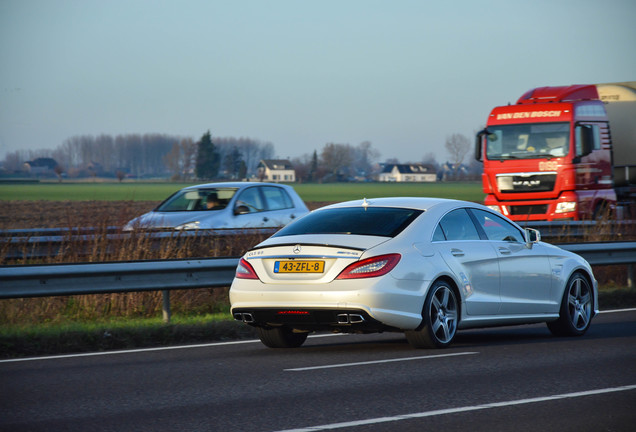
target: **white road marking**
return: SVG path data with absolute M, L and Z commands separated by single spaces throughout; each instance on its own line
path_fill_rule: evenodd
M 385 417 L 381 417 L 369 419 L 313 426 L 295 429 L 290 429 L 277 432 L 314 432 L 318 431 L 351 427 L 366 426 L 382 423 L 393 422 L 428 417 L 473 411 L 527 404 L 582 397 L 610 393 L 636 390 L 636 385 L 629 385 L 625 386 L 585 391 L 569 393 L 540 397 L 500 402 L 470 406 L 451 408 Z
M 369 361 L 358 362 L 327 365 L 284 369 L 284 371 L 303 371 L 323 369 L 347 367 L 356 366 L 397 362 L 407 361 L 428 359 L 458 356 L 479 354 L 476 352 L 461 352 L 459 353 L 454 353 L 424 356 L 400 358 L 387 359 L 383 360 Z
M 255 340 L 245 340 L 199 344 L 159 347 L 135 349 L 97 352 L 58 355 L 21 358 L 0 360 L 0 363 L 7 363 L 33 361 L 44 360 L 63 359 L 114 355 L 136 353 L 159 351 L 197 348 L 243 344 L 254 343 L 260 343 L 261 341 L 257 339 Z M 313 335 L 309 338 L 315 338 L 335 336 L 341 336 L 345 334 L 321 334 L 319 335 Z
M 627 308 L 625 309 L 621 309 L 607 310 L 601 311 L 598 313 L 602 314 L 613 313 L 623 312 L 627 312 L 636 311 L 636 308 Z
M 46 360 L 86 357 L 102 356 L 135 353 L 159 351 L 197 348 L 252 343 L 257 343 L 261 340 L 242 340 L 240 341 L 218 342 L 213 343 L 189 345 L 146 348 L 127 350 L 112 351 L 85 353 L 62 355 L 46 356 L 9 359 L 0 359 L 0 363 L 8 363 Z M 629 312 L 636 311 L 636 308 L 600 311 L 601 314 L 606 313 Z M 309 336 L 311 338 L 327 337 L 336 336 L 348 336 L 348 334 L 337 333 L 339 334 L 322 334 Z

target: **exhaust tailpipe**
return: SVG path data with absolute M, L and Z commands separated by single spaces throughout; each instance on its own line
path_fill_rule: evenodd
M 338 314 L 337 317 L 337 323 L 340 324 L 356 324 L 363 323 L 365 320 L 363 316 L 359 314 Z
M 236 313 L 233 315 L 235 320 L 241 321 L 245 323 L 251 323 L 255 322 L 253 315 L 250 313 Z

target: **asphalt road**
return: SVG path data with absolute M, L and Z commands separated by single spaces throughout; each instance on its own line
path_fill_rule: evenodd
M 396 431 L 632 431 L 636 430 L 636 309 L 597 315 L 589 332 L 582 338 L 553 338 L 544 325 L 461 331 L 454 345 L 446 350 L 412 350 L 401 334 L 344 335 L 311 337 L 301 349 L 269 350 L 256 341 L 10 361 L 0 361 L 0 431 L 278 431 L 285 430 Z

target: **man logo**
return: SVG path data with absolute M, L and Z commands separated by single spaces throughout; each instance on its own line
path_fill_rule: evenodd
M 529 180 L 515 181 L 517 180 L 513 181 L 513 186 L 514 186 L 535 187 L 540 185 L 542 181 L 538 180 Z
M 295 254 L 299 254 L 301 251 L 301 246 L 299 245 L 295 245 L 293 249 L 293 253 Z

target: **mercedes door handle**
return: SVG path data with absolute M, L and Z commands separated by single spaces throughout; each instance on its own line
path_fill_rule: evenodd
M 450 251 L 453 256 L 458 257 L 462 257 L 464 256 L 464 252 L 462 250 L 453 248 L 451 251 Z
M 498 250 L 501 254 L 505 255 L 509 255 L 511 253 L 510 249 L 503 247 L 499 247 Z

